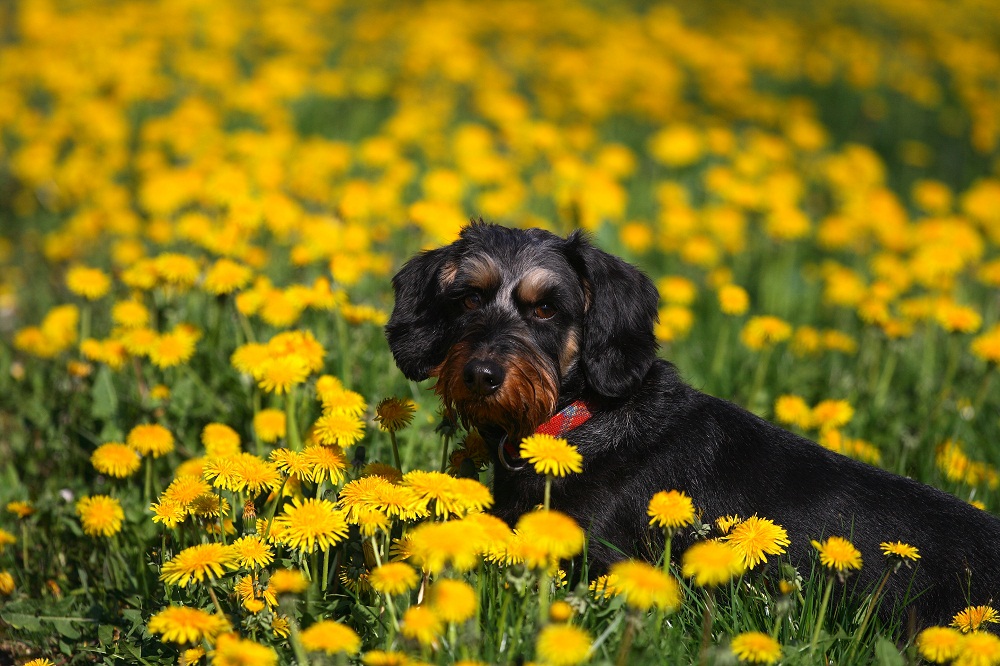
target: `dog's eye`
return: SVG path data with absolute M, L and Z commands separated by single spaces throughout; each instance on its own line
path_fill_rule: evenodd
M 467 310 L 475 310 L 481 307 L 482 303 L 482 297 L 477 293 L 472 293 L 464 297 L 463 304 Z
M 536 305 L 533 311 L 535 316 L 540 319 L 549 319 L 555 315 L 556 311 L 555 307 L 548 303 L 543 303 Z

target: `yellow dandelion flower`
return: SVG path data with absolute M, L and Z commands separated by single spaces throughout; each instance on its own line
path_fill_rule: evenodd
M 583 469 L 583 458 L 576 448 L 564 439 L 541 433 L 536 433 L 523 439 L 520 446 L 520 454 L 534 466 L 536 473 L 560 477 L 565 476 L 571 472 L 580 473 Z
M 917 548 L 908 544 L 897 541 L 895 542 L 881 542 L 880 548 L 885 556 L 891 559 L 902 560 L 908 560 L 915 561 L 921 557 Z
M 70 268 L 66 274 L 66 286 L 72 292 L 89 300 L 95 300 L 99 299 L 108 293 L 111 287 L 111 278 L 100 269 L 77 265 Z
M 775 401 L 774 410 L 775 418 L 780 422 L 787 425 L 794 425 L 804 430 L 812 427 L 813 423 L 813 411 L 802 397 L 793 395 L 782 395 Z
M 665 529 L 675 529 L 693 524 L 695 513 L 693 502 L 685 493 L 675 490 L 657 492 L 650 501 L 646 514 L 651 518 L 649 525 L 657 525 Z
M 207 494 L 211 492 L 211 486 L 199 477 L 186 475 L 182 475 L 170 483 L 167 488 L 162 494 L 161 499 L 175 502 L 185 507 L 191 503 L 200 496 Z
M 271 625 L 272 631 L 277 638 L 289 638 L 291 631 L 290 622 L 287 616 L 276 615 L 272 617 Z
M 727 284 L 718 289 L 718 298 L 720 309 L 723 313 L 728 315 L 737 316 L 745 314 L 749 307 L 749 295 L 743 288 L 737 285 Z
M 0 528 L 0 553 L 2 553 L 6 546 L 11 545 L 17 543 L 17 538 L 13 534 L 8 531 L 4 529 Z
M 253 423 L 254 430 L 260 441 L 267 443 L 272 443 L 286 436 L 286 415 L 284 411 L 275 409 L 263 409 L 254 416 Z
M 259 343 L 247 343 L 236 348 L 230 358 L 231 364 L 241 373 L 252 376 L 255 380 L 260 380 L 262 376 L 262 369 L 267 362 L 271 357 L 271 353 L 267 345 Z
M 626 602 L 629 606 L 645 611 L 653 607 L 668 611 L 674 611 L 680 607 L 682 598 L 680 585 L 673 577 L 647 563 L 633 560 L 629 560 L 613 564 L 608 574 L 615 577 L 617 590 L 626 595 Z
M 192 515 L 207 518 L 218 518 L 229 514 L 231 508 L 229 502 L 225 499 L 214 493 L 209 492 L 194 499 L 188 506 L 188 512 Z M 208 526 L 209 531 L 213 530 L 218 526 L 213 524 Z
M 338 510 L 334 504 L 326 500 L 294 498 L 291 505 L 286 505 L 281 516 L 274 519 L 279 529 L 281 543 L 305 553 L 310 553 L 318 548 L 325 551 L 347 537 L 348 525 L 345 513 Z
M 493 498 L 489 488 L 475 479 L 459 478 L 455 480 L 454 491 L 458 505 L 457 515 L 475 514 L 489 509 L 493 504 Z
M 447 579 L 437 580 L 429 589 L 428 602 L 432 610 L 445 622 L 459 624 L 473 617 L 478 606 L 478 598 L 474 589 L 463 581 Z
M 983 624 L 995 624 L 1000 623 L 1000 615 L 997 610 L 987 605 L 980 605 L 978 606 L 970 606 L 964 609 L 954 616 L 951 626 L 960 630 L 964 633 L 975 632 L 979 631 Z
M 208 543 L 189 547 L 179 552 L 162 566 L 160 580 L 171 586 L 185 587 L 192 581 L 201 582 L 208 578 L 215 578 L 223 575 L 225 568 L 235 568 L 237 555 L 231 546 L 227 546 L 220 543 Z
M 752 350 L 758 351 L 790 339 L 792 330 L 791 326 L 786 322 L 776 317 L 770 316 L 757 316 L 752 318 L 744 325 L 740 335 L 742 343 Z
M 765 561 L 767 555 L 779 555 L 786 552 L 785 547 L 791 545 L 786 530 L 769 519 L 758 517 L 754 515 L 735 526 L 722 540 L 726 541 L 734 548 L 741 558 L 743 566 L 747 569 L 752 569 Z
M 11 595 L 15 589 L 16 585 L 12 574 L 9 571 L 3 570 L 0 573 L 0 594 L 7 596 Z
M 418 666 L 409 656 L 401 652 L 377 650 L 373 650 L 363 654 L 361 660 L 365 666 Z
M 197 261 L 191 257 L 177 253 L 163 253 L 154 259 L 157 276 L 165 283 L 180 288 L 187 288 L 193 286 L 197 280 L 200 272 Z
M 361 477 L 370 476 L 378 476 L 394 484 L 402 482 L 403 474 L 395 466 L 375 461 L 367 464 L 361 471 Z
M 158 336 L 149 349 L 148 355 L 153 364 L 162 369 L 179 365 L 188 361 L 195 352 L 196 336 L 186 329 L 179 327 L 172 331 Z
M 419 575 L 411 566 L 402 562 L 388 562 L 374 569 L 369 576 L 369 583 L 374 590 L 382 594 L 393 595 L 403 594 L 416 587 L 419 582 Z
M 693 578 L 696 585 L 713 587 L 726 583 L 734 577 L 743 573 L 744 569 L 742 559 L 735 549 L 726 543 L 714 540 L 696 542 L 684 552 L 682 558 L 682 572 L 685 577 Z
M 536 643 L 536 651 L 538 659 L 542 662 L 554 666 L 572 666 L 582 663 L 587 660 L 591 652 L 592 640 L 590 635 L 584 630 L 569 624 L 552 624 L 544 627 L 539 633 Z
M 149 310 L 140 302 L 133 300 L 115 302 L 111 313 L 113 322 L 118 326 L 125 329 L 139 328 L 148 326 L 150 321 L 151 316 Z
M 239 453 L 241 444 L 239 434 L 230 426 L 220 423 L 209 423 L 202 429 L 201 438 L 202 443 L 205 447 L 207 455 L 211 457 L 218 456 L 231 456 Z
M 781 644 L 776 640 L 767 634 L 754 631 L 742 633 L 734 637 L 730 643 L 730 650 L 742 662 L 761 664 L 773 664 L 781 658 L 782 651 Z
M 847 424 L 853 418 L 854 410 L 852 406 L 845 400 L 824 400 L 819 403 L 812 409 L 811 420 L 814 426 L 818 427 L 823 430 L 830 429 L 839 428 Z
M 199 609 L 182 606 L 171 606 L 151 616 L 147 628 L 150 633 L 161 635 L 161 640 L 172 643 L 183 644 L 195 644 L 205 640 L 212 641 L 217 635 L 231 629 L 229 622 L 225 617 Z
M 338 413 L 345 414 L 356 417 L 360 417 L 364 413 L 367 408 L 367 404 L 363 396 L 353 391 L 345 390 L 334 392 L 327 392 L 321 395 L 322 408 L 324 413 Z
M 715 525 L 723 535 L 727 534 L 737 525 L 742 522 L 742 518 L 736 515 L 728 515 L 720 517 L 715 520 Z
M 379 423 L 380 429 L 390 432 L 395 432 L 408 426 L 412 420 L 416 410 L 416 404 L 410 399 L 391 397 L 381 400 L 376 407 L 375 421 Z
M 811 541 L 812 546 L 819 552 L 820 560 L 822 565 L 840 572 L 845 572 L 861 568 L 862 564 L 861 554 L 850 541 L 838 536 L 831 536 L 825 542 Z
M 152 521 L 163 525 L 168 528 L 174 528 L 185 520 L 188 514 L 187 506 L 173 500 L 161 499 L 160 503 L 152 503 L 149 508 L 153 514 Z
M 227 258 L 221 258 L 210 267 L 206 273 L 203 285 L 205 290 L 216 295 L 228 294 L 246 287 L 252 279 L 252 269 Z
M 19 519 L 23 519 L 33 514 L 35 510 L 31 503 L 26 501 L 10 501 L 6 507 L 7 511 L 16 515 Z
M 407 542 L 410 556 L 416 564 L 432 574 L 440 573 L 447 565 L 459 571 L 467 571 L 478 565 L 480 546 L 475 540 L 470 538 L 469 526 L 461 520 L 438 523 L 422 523 L 409 532 Z
M 428 606 L 410 606 L 403 615 L 401 623 L 401 632 L 406 637 L 418 641 L 421 645 L 428 646 L 434 645 L 443 629 L 442 621 Z
M 214 650 L 210 653 L 213 666 L 277 666 L 278 660 L 277 653 L 271 648 L 252 641 L 239 638 L 236 634 L 221 634 L 216 641 Z
M 588 589 L 592 592 L 595 598 L 599 600 L 606 599 L 619 594 L 623 591 L 618 582 L 618 578 L 616 575 L 604 574 L 591 582 Z
M 157 424 L 142 424 L 134 427 L 127 435 L 126 444 L 141 455 L 157 458 L 173 451 L 175 447 L 173 435 L 167 428 Z
M 212 482 L 215 487 L 237 492 L 244 486 L 241 475 L 240 461 L 238 456 L 215 457 L 204 462 L 202 474 L 204 478 Z
M 255 535 L 248 535 L 240 538 L 233 542 L 232 547 L 236 555 L 237 560 L 240 566 L 246 568 L 260 568 L 268 565 L 274 560 L 274 553 L 272 548 L 259 537 Z
M 986 332 L 974 338 L 970 345 L 970 349 L 973 354 L 982 360 L 995 365 L 1000 364 L 1000 325 L 996 325 Z
M 921 631 L 916 640 L 918 650 L 923 658 L 932 663 L 946 663 L 952 661 L 959 654 L 964 637 L 958 630 L 948 627 L 934 626 Z
M 54 662 L 46 658 L 37 658 L 32 660 L 31 660 L 24 663 L 23 666 L 55 666 Z
M 92 464 L 99 473 L 119 478 L 126 478 L 138 470 L 141 464 L 141 459 L 135 449 L 120 443 L 111 442 L 100 445 L 92 454 L 91 459 Z
M 304 574 L 299 570 L 283 569 L 278 569 L 272 573 L 269 582 L 269 587 L 273 588 L 275 594 L 298 594 L 307 590 L 309 585 L 308 581 Z
M 321 444 L 330 445 L 335 445 L 345 448 L 357 443 L 364 435 L 364 422 L 359 418 L 346 413 L 330 412 L 322 415 L 314 424 L 314 435 Z
M 342 449 L 338 446 L 320 446 L 308 446 L 302 453 L 302 460 L 311 470 L 311 478 L 316 484 L 327 478 L 333 484 L 338 484 L 344 480 L 346 471 L 348 467 L 348 460 Z
M 301 632 L 300 638 L 304 647 L 308 650 L 314 652 L 323 652 L 329 655 L 339 653 L 354 654 L 360 651 L 361 639 L 354 630 L 347 626 L 338 622 L 330 620 L 323 620 L 315 623 Z
M 357 515 L 357 523 L 363 537 L 370 537 L 381 532 L 388 533 L 392 526 L 392 520 L 388 515 L 381 511 L 374 509 L 361 509 Z
M 309 368 L 301 357 L 295 354 L 291 355 L 267 359 L 260 366 L 259 371 L 258 384 L 261 389 L 269 393 L 274 393 L 281 395 L 288 393 L 293 387 L 304 382 L 309 374 Z
M 124 517 L 124 513 L 121 504 L 117 499 L 104 495 L 96 495 L 82 498 L 76 503 L 76 512 L 80 519 L 84 532 L 91 536 L 112 536 L 121 530 Z
M 573 615 L 573 608 L 569 603 L 559 600 L 552 603 L 549 608 L 549 621 L 556 623 L 561 623 L 568 622 Z
M 316 339 L 312 332 L 308 330 L 299 330 L 295 331 L 288 331 L 275 335 L 267 344 L 270 354 L 275 357 L 294 355 L 302 359 L 310 372 L 318 372 L 323 369 L 326 352 L 324 348 Z M 320 392 L 321 398 L 325 392 Z
M 248 492 L 251 496 L 255 496 L 265 490 L 277 489 L 281 484 L 281 476 L 275 464 L 263 460 L 255 455 L 247 453 L 243 453 L 236 457 L 237 465 L 236 475 L 238 480 L 235 490 Z
M 1000 663 L 1000 638 L 991 633 L 985 631 L 972 633 L 963 637 L 958 656 L 953 662 L 953 666 L 995 666 Z
M 516 546 L 518 556 L 531 568 L 548 568 L 561 560 L 572 558 L 582 551 L 584 544 L 584 530 L 570 517 L 557 511 L 543 511 L 526 512 L 518 521 L 515 530 L 519 537 Z
M 310 480 L 312 475 L 312 466 L 305 458 L 304 453 L 295 451 L 288 449 L 283 448 L 272 451 L 269 457 L 279 471 L 289 476 L 301 480 Z

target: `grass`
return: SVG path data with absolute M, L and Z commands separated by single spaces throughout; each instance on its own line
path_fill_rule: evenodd
M 483 537 L 462 522 L 476 551 L 471 565 L 425 566 L 414 589 L 387 598 L 365 582 L 378 563 L 395 558 L 399 539 L 427 523 L 469 519 L 472 495 L 457 493 L 451 512 L 439 500 L 407 517 L 393 514 L 385 497 L 352 505 L 341 492 L 372 473 L 372 461 L 396 467 L 392 438 L 373 419 L 381 399 L 412 400 L 414 421 L 394 434 L 401 471 L 441 469 L 445 446 L 459 469 L 489 486 L 490 476 L 467 433 L 444 424 L 432 386 L 405 381 L 392 360 L 381 331 L 392 305 L 391 276 L 408 256 L 449 241 L 471 215 L 565 232 L 583 226 L 602 248 L 636 263 L 661 285 L 661 352 L 690 384 L 777 421 L 780 396 L 842 401 L 853 412 L 845 423 L 784 424 L 816 440 L 998 511 L 997 350 L 1000 311 L 1000 190 L 994 106 L 996 74 L 974 66 L 996 56 L 997 22 L 970 4 L 932 3 L 911 17 L 889 3 L 834 2 L 818 14 L 792 3 L 768 3 L 755 10 L 714 0 L 697 6 L 612 8 L 592 3 L 415 7 L 127 4 L 113 22 L 99 2 L 7 7 L 0 52 L 0 460 L 0 529 L 0 661 L 71 663 L 379 663 L 378 649 L 400 651 L 399 663 L 736 663 L 732 639 L 756 630 L 776 639 L 780 664 L 918 663 L 916 636 L 902 612 L 876 613 L 877 590 L 844 591 L 818 562 L 796 572 L 780 555 L 707 593 L 671 564 L 680 602 L 646 612 L 588 589 L 584 575 L 528 568 L 512 534 Z M 162 567 L 190 547 L 268 534 L 296 499 L 333 502 L 333 523 L 355 506 L 387 520 L 372 540 L 355 514 L 330 546 L 311 551 L 285 535 L 267 541 L 274 561 L 223 568 L 185 586 L 163 582 Z M 362 434 L 357 442 L 324 443 L 341 460 L 333 479 L 296 481 L 267 463 L 273 450 L 303 448 L 331 393 L 360 395 L 362 414 L 345 416 Z M 285 391 L 264 390 L 265 361 L 311 353 L 301 340 L 259 357 L 254 374 L 236 369 L 232 354 L 290 331 L 308 331 L 322 348 L 316 364 Z M 94 451 L 148 423 L 164 425 L 174 448 L 121 479 L 94 467 Z M 224 459 L 203 436 L 207 424 L 226 424 L 273 482 L 258 493 L 208 474 L 205 467 Z M 468 582 L 475 599 L 472 616 L 415 639 L 411 607 L 446 612 L 428 597 L 435 580 Z M 223 614 L 232 632 L 177 642 L 151 629 L 151 620 L 171 605 Z M 567 602 L 591 652 L 550 654 L 538 644 L 549 602 Z M 198 499 L 222 508 L 200 513 L 188 502 L 174 528 L 152 520 L 172 481 L 190 474 L 211 482 Z M 140 303 L 150 319 L 137 325 L 157 344 L 177 330 L 194 346 L 171 359 L 137 344 L 113 307 L 127 300 Z M 81 497 L 114 497 L 123 518 L 98 517 L 108 533 L 88 533 L 76 505 Z M 789 338 L 761 346 L 742 341 L 749 323 L 766 314 L 789 326 Z M 349 627 L 360 643 L 324 649 L 306 632 L 323 619 Z M 206 279 L 224 257 L 249 270 L 233 291 L 213 291 Z M 278 569 L 301 571 L 309 581 L 304 592 L 264 592 Z M 253 422 L 268 407 L 287 414 L 286 434 L 271 441 Z M 727 284 L 745 289 L 750 308 L 726 314 L 717 294 Z M 79 265 L 100 269 L 108 289 L 88 299 L 99 278 L 70 279 Z M 711 515 L 685 529 L 717 536 Z M 889 566 L 867 554 L 863 567 Z M 948 50 L 958 35 L 968 50 Z

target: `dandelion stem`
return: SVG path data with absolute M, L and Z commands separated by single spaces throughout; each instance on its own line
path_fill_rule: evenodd
M 145 475 L 144 496 L 145 502 L 148 506 L 152 501 L 152 487 L 153 481 L 152 458 L 151 456 L 147 456 L 145 462 Z
M 443 473 L 447 470 L 447 466 L 449 454 L 449 437 L 444 435 L 443 439 L 442 458 L 440 471 Z
M 809 651 L 810 658 L 814 654 L 815 648 L 818 641 L 825 617 L 829 600 L 832 592 L 834 576 L 830 574 L 827 580 L 827 584 L 821 604 L 819 615 L 816 622 L 813 635 L 810 642 Z
M 664 527 L 665 545 L 663 559 L 663 569 L 665 573 L 670 574 L 670 564 L 673 529 Z
M 995 364 L 990 363 L 987 369 L 987 373 L 984 377 L 973 403 L 973 409 L 974 413 L 978 414 L 987 396 L 995 374 L 997 373 Z
M 214 577 L 210 575 L 207 587 L 210 596 L 220 616 L 224 618 L 226 615 L 217 597 L 213 588 L 214 581 L 215 581 Z
M 702 627 L 702 634 L 699 652 L 699 664 L 703 665 L 707 663 L 708 648 L 710 643 L 714 612 L 715 605 L 714 601 L 715 587 L 707 587 L 706 601 L 704 609 Z
M 851 647 L 846 658 L 845 663 L 852 663 L 852 659 L 856 650 L 860 643 L 879 598 L 892 572 L 892 569 L 887 569 L 878 587 L 869 602 L 862 620 L 853 638 Z
M 293 617 L 288 616 L 291 642 L 296 658 L 296 663 L 301 666 L 309 666 L 309 660 L 305 649 L 301 641 L 300 634 L 297 624 Z
M 761 353 L 758 358 L 758 363 L 755 372 L 750 394 L 748 397 L 748 403 L 750 410 L 756 413 L 763 409 L 763 402 L 758 398 L 763 390 L 763 385 L 766 378 L 769 364 L 773 349 L 767 346 Z
M 267 517 L 267 522 L 262 540 L 266 542 L 268 538 L 277 508 L 281 501 L 282 493 L 289 477 L 285 477 L 282 481 L 281 485 L 275 494 L 275 498 Z
M 550 588 L 550 578 L 546 569 L 544 569 L 540 572 L 539 581 L 539 622 L 540 626 L 544 625 L 548 621 Z
M 898 354 L 896 354 L 890 344 L 888 351 L 874 394 L 874 400 L 873 405 L 876 411 L 880 410 L 884 406 L 888 393 L 889 388 L 896 366 L 898 359 Z
M 286 415 L 286 427 L 288 439 L 292 450 L 297 452 L 302 450 L 302 442 L 300 437 L 296 415 L 296 386 L 290 387 L 285 401 Z
M 551 474 L 546 474 L 545 486 L 544 491 L 544 508 L 547 512 L 549 510 L 550 506 L 551 489 L 552 479 L 553 478 Z
M 22 555 L 22 564 L 23 572 L 26 576 L 29 570 L 29 533 L 27 529 L 27 526 L 22 518 L 21 525 Z
M 389 432 L 393 455 L 396 468 L 401 472 L 402 472 L 401 462 L 396 438 L 395 433 L 392 429 Z
M 626 621 L 626 626 L 624 635 L 620 645 L 616 661 L 616 666 L 625 666 L 628 662 L 628 657 L 634 638 L 634 631 L 635 619 L 629 610 L 629 615 Z

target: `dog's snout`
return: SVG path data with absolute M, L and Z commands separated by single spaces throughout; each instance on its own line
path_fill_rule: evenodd
M 471 360 L 465 366 L 463 372 L 463 380 L 466 386 L 472 393 L 482 396 L 487 396 L 497 391 L 503 382 L 504 376 L 504 370 L 499 364 L 488 360 Z

